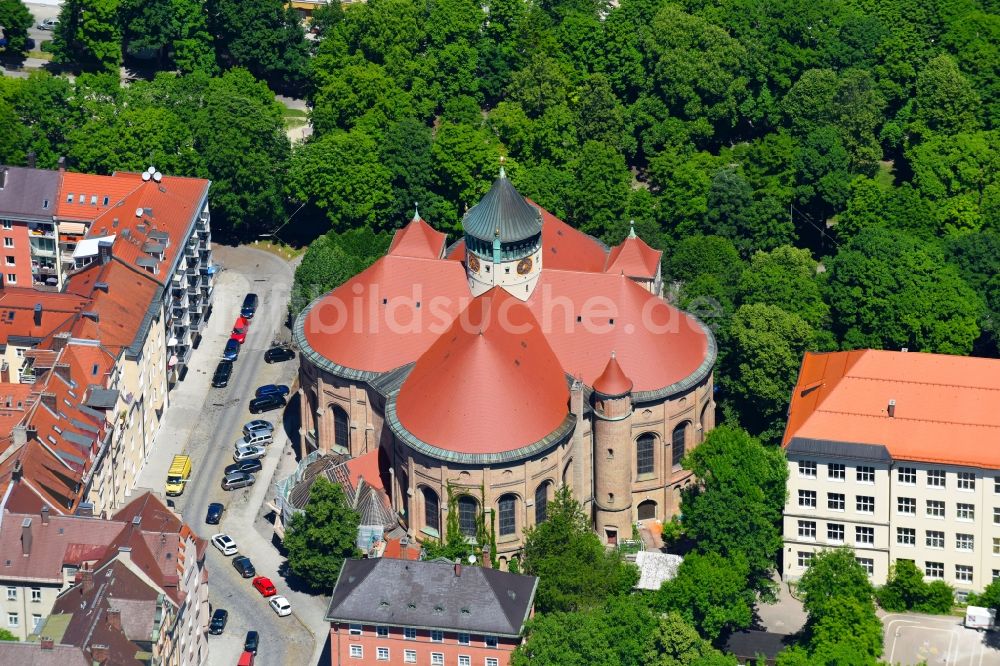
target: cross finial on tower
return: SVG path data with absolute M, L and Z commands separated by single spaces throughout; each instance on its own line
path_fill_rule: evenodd
M 628 236 L 630 238 L 635 238 L 637 237 L 635 232 L 634 225 L 635 224 L 634 219 L 630 219 L 630 230 Z
M 420 219 L 419 210 L 419 204 L 418 202 L 414 202 L 415 211 L 413 216 L 412 221 L 416 221 Z
M 499 177 L 505 180 L 506 176 L 505 168 L 504 166 L 505 158 L 502 154 L 499 159 L 500 161 L 500 168 Z
M 612 359 L 616 358 L 616 354 L 614 350 L 612 350 L 611 353 L 611 357 Z

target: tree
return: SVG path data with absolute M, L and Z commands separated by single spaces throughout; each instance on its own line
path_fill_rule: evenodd
M 310 489 L 309 498 L 304 510 L 294 515 L 286 531 L 283 542 L 288 554 L 288 567 L 309 585 L 318 590 L 330 590 L 335 583 L 345 559 L 358 555 L 356 544 L 360 515 L 351 508 L 341 486 L 319 476 Z
M 995 579 L 986 586 L 982 593 L 974 593 L 970 594 L 967 600 L 969 605 L 976 605 L 987 608 L 1000 609 L 1000 579 Z
M 0 629 L 0 641 L 17 641 L 19 640 L 13 633 L 6 629 Z
M 986 305 L 981 322 L 981 326 L 994 350 L 993 357 L 1000 342 L 1000 233 L 992 231 L 956 235 L 948 238 L 945 245 L 947 261 L 958 268 L 961 276 L 972 289 L 981 295 Z
M 923 574 L 911 560 L 897 560 L 890 568 L 888 579 L 885 585 L 877 591 L 877 595 L 880 606 L 887 611 L 913 611 L 940 614 L 947 614 L 954 604 L 954 591 L 943 581 L 924 582 Z
M 903 347 L 926 352 L 968 354 L 980 333 L 977 321 L 983 308 L 982 301 L 945 261 L 940 250 L 902 233 L 886 229 L 872 228 L 865 230 L 846 245 L 827 264 L 827 295 L 835 330 L 844 348 L 871 348 L 898 349 Z
M 840 548 L 820 552 L 814 557 L 809 567 L 798 582 L 797 590 L 803 599 L 803 607 L 810 616 L 822 616 L 830 606 L 835 606 L 847 599 L 852 599 L 861 604 L 871 603 L 874 596 L 874 589 L 866 572 L 856 560 L 853 550 L 848 548 Z
M 54 52 L 57 62 L 76 65 L 85 70 L 118 72 L 122 59 L 122 29 L 119 17 L 119 0 L 67 0 L 60 9 L 59 22 L 54 32 Z
M 7 40 L 5 48 L 7 53 L 22 53 L 27 50 L 28 30 L 32 25 L 33 21 L 32 14 L 21 0 L 0 0 L 0 25 L 3 31 L 3 36 Z
M 762 303 L 777 306 L 789 313 L 797 314 L 814 329 L 822 329 L 829 325 L 829 306 L 824 302 L 817 271 L 817 262 L 813 260 L 808 251 L 785 245 L 768 252 L 757 252 L 751 259 L 750 264 L 741 274 L 738 285 L 739 302 L 743 304 Z
M 211 74 L 216 73 L 217 69 L 213 39 L 208 29 L 208 16 L 204 4 L 197 0 L 171 0 L 174 28 L 172 35 L 172 59 L 175 66 L 181 73 L 189 73 L 199 71 Z
M 662 614 L 653 633 L 650 648 L 646 656 L 645 664 L 652 666 L 735 666 L 737 662 L 735 657 L 723 654 L 712 647 L 710 642 L 702 638 L 694 628 L 687 623 L 680 613 L 673 611 Z
M 295 272 L 293 293 L 289 303 L 290 312 L 294 317 L 313 300 L 325 294 L 364 270 L 387 251 L 390 241 L 389 233 L 382 232 L 376 234 L 367 226 L 362 226 L 339 234 L 332 231 L 319 237 L 310 244 Z
M 526 574 L 539 576 L 540 580 L 535 599 L 536 610 L 541 613 L 583 610 L 598 607 L 611 595 L 629 591 L 639 578 L 636 566 L 624 561 L 616 551 L 607 552 L 568 487 L 564 486 L 556 491 L 554 499 L 549 502 L 546 521 L 528 530 L 525 536 L 523 567 Z
M 699 554 L 691 552 L 683 561 L 675 578 L 664 583 L 657 597 L 658 606 L 663 610 L 676 612 L 697 629 L 699 634 L 707 640 L 715 642 L 724 631 L 743 629 L 749 627 L 753 616 L 754 591 L 747 588 L 749 569 L 741 554 L 728 559 L 716 553 Z
M 611 146 L 595 141 L 587 141 L 582 148 L 575 169 L 575 181 L 577 186 L 572 191 L 568 200 L 569 217 L 583 232 L 603 238 L 607 241 L 618 241 L 607 236 L 615 221 L 623 218 L 631 182 L 631 177 L 621 154 Z
M 749 570 L 748 587 L 767 596 L 771 589 L 770 574 L 774 567 L 775 557 L 782 544 L 780 524 L 786 497 L 787 463 L 781 449 L 765 446 L 741 429 L 724 425 L 708 432 L 703 443 L 686 456 L 683 466 L 693 472 L 699 482 L 682 490 L 682 511 L 687 535 L 695 541 L 699 553 L 716 553 L 728 559 L 744 558 Z
M 956 62 L 950 55 L 943 53 L 929 61 L 922 69 L 917 79 L 916 92 L 916 110 L 914 116 L 915 129 L 922 134 L 929 132 L 951 135 L 968 131 L 974 131 L 979 128 L 980 100 L 974 89 L 960 71 Z

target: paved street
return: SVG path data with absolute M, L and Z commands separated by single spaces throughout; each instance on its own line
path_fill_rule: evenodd
M 183 495 L 175 499 L 178 510 L 201 537 L 208 538 L 221 530 L 236 539 L 241 554 L 249 555 L 259 575 L 268 575 L 293 606 L 293 616 L 278 618 L 246 580 L 239 576 L 226 558 L 210 545 L 208 556 L 211 603 L 229 610 L 229 622 L 223 636 L 210 636 L 209 664 L 232 665 L 241 651 L 246 630 L 257 629 L 261 634 L 260 664 L 316 664 L 329 626 L 322 621 L 327 599 L 291 591 L 277 572 L 284 560 L 271 542 L 271 524 L 262 517 L 268 510 L 262 507 L 273 491 L 273 482 L 294 468 L 295 460 L 285 432 L 278 427 L 254 487 L 230 492 L 221 490 L 222 469 L 232 461 L 233 443 L 239 436 L 242 424 L 252 418 L 280 419 L 277 411 L 254 417 L 246 408 L 256 386 L 267 383 L 293 383 L 297 362 L 265 365 L 262 355 L 274 338 L 288 336 L 284 323 L 292 276 L 292 267 L 274 255 L 252 249 L 215 246 L 215 261 L 224 268 L 218 277 L 212 314 L 186 379 L 171 394 L 171 403 L 139 484 L 161 492 L 172 455 L 183 451 L 192 457 L 193 475 Z M 260 294 L 260 304 L 227 389 L 213 389 L 209 383 L 244 296 L 249 290 Z M 227 505 L 221 527 L 204 524 L 206 506 L 214 500 Z
M 882 618 L 885 632 L 885 647 L 884 658 L 888 663 L 908 666 L 925 662 L 930 666 L 945 664 L 952 666 L 988 666 L 1000 664 L 1000 638 L 995 631 L 983 633 L 962 626 L 962 619 L 958 617 L 921 615 L 917 614 L 888 614 Z

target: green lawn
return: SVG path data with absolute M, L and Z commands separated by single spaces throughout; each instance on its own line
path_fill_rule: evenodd
M 894 183 L 894 165 L 892 161 L 880 161 L 878 171 L 876 174 L 875 179 L 879 186 L 886 190 L 891 189 Z
M 284 107 L 283 110 L 283 115 L 286 129 L 301 127 L 307 124 L 308 120 L 308 113 L 303 110 Z

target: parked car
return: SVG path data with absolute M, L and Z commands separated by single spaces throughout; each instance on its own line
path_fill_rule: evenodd
M 259 299 L 257 293 L 248 293 L 245 297 L 240 311 L 241 316 L 251 320 L 254 316 L 259 304 Z
M 228 473 L 223 479 L 222 484 L 222 490 L 232 490 L 239 489 L 251 486 L 255 483 L 255 475 L 241 472 Z
M 225 469 L 224 472 L 227 476 L 234 473 L 242 473 L 248 475 L 259 471 L 262 469 L 262 465 L 259 459 L 251 459 L 228 465 Z
M 224 512 L 224 505 L 220 503 L 210 503 L 208 506 L 205 522 L 208 524 L 216 525 L 220 523 L 221 518 Z
M 212 386 L 216 388 L 222 388 L 227 386 L 232 373 L 233 365 L 233 361 L 229 360 L 222 360 L 218 364 L 213 376 L 212 382 Z
M 234 445 L 235 447 L 259 445 L 266 446 L 273 442 L 273 438 L 270 432 L 262 430 L 256 430 L 258 431 L 253 431 L 237 440 Z
M 223 359 L 229 361 L 235 361 L 238 359 L 240 347 L 240 343 L 235 340 L 229 339 L 226 344 L 223 353 Z
M 257 631 L 252 630 L 247 632 L 244 645 L 244 649 L 246 652 L 250 652 L 256 655 L 259 643 L 259 636 Z
M 228 619 L 228 612 L 224 609 L 219 608 L 215 610 L 211 618 L 209 629 L 209 634 L 218 635 L 222 634 L 227 623 Z
M 257 388 L 254 396 L 258 398 L 268 395 L 279 395 L 284 398 L 289 394 L 290 390 L 288 386 L 284 385 L 268 384 L 269 385 L 264 385 Z
M 269 349 L 265 352 L 265 362 L 270 364 L 271 363 L 281 362 L 293 359 L 295 358 L 295 353 L 291 348 L 284 346 L 276 346 Z
M 250 433 L 256 431 L 265 431 L 271 433 L 274 431 L 274 424 L 266 420 L 260 419 L 255 419 L 244 424 L 242 431 L 243 435 L 246 436 Z
M 277 593 L 274 584 L 268 577 L 260 576 L 254 578 L 252 582 L 253 587 L 264 597 L 269 597 L 273 596 Z
M 270 599 L 269 604 L 272 609 L 276 612 L 276 614 L 282 617 L 287 616 L 291 614 L 291 606 L 287 599 L 283 596 L 275 596 Z
M 254 666 L 255 658 L 255 653 L 248 651 L 244 651 L 240 656 L 236 666 Z
M 237 447 L 233 457 L 236 462 L 240 462 L 246 460 L 263 458 L 266 454 L 266 448 L 257 444 Z
M 245 342 L 249 326 L 249 320 L 241 315 L 235 322 L 230 339 L 235 340 L 241 345 Z
M 267 395 L 257 398 L 251 400 L 249 406 L 249 412 L 256 414 L 282 408 L 286 405 L 285 397 L 275 394 L 273 395 Z
M 237 556 L 232 561 L 232 565 L 240 574 L 244 578 L 252 578 L 257 575 L 255 569 L 250 559 L 245 556 Z
M 47 18 L 43 20 L 36 25 L 36 28 L 40 30 L 54 30 L 59 23 L 59 19 L 54 17 L 52 18 Z
M 214 546 L 225 556 L 235 555 L 238 551 L 236 543 L 229 535 L 220 533 L 212 536 L 211 541 Z

